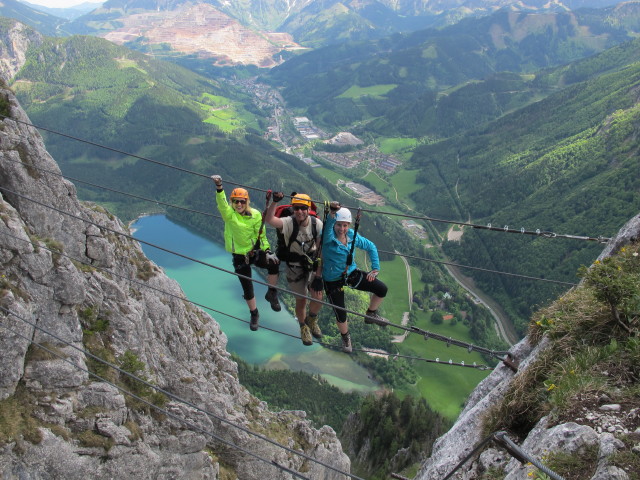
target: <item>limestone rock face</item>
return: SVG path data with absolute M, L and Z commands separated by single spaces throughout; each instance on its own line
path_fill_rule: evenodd
M 29 27 L 19 22 L 15 21 L 7 30 L 7 32 L 0 41 L 0 78 L 5 79 L 13 78 L 26 61 L 26 52 L 30 44 L 39 45 L 42 43 L 42 35 Z
M 272 412 L 238 382 L 237 366 L 226 350 L 227 339 L 215 320 L 188 302 L 179 286 L 146 258 L 124 224 L 100 207 L 79 202 L 74 184 L 45 171 L 61 172 L 45 149 L 41 138 L 9 90 L 1 89 L 0 98 L 9 118 L 0 119 L 0 340 L 0 400 L 25 409 L 32 422 L 7 442 L 0 437 L 0 477 L 31 479 L 173 478 L 218 479 L 222 468 L 227 478 L 258 479 L 288 479 L 293 477 L 273 462 L 315 479 L 345 478 L 335 471 L 295 453 L 293 449 L 342 471 L 349 471 L 350 464 L 332 428 L 315 429 L 298 412 Z M 132 373 L 150 383 L 142 384 L 98 361 L 98 357 L 120 367 L 128 357 L 141 366 Z M 122 388 L 163 409 L 159 411 L 125 394 Z M 275 445 L 253 434 L 279 438 Z M 164 393 L 155 392 L 150 385 L 157 385 Z

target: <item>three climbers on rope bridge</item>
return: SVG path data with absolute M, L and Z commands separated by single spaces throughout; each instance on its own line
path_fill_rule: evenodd
M 359 217 L 354 228 L 350 228 L 353 220 L 350 211 L 334 201 L 325 206 L 325 222 L 318 218 L 315 205 L 308 194 L 292 193 L 291 205 L 277 205 L 284 197 L 283 192 L 273 192 L 273 200 L 263 214 L 250 206 L 249 192 L 243 188 L 234 188 L 230 195 L 231 207 L 227 200 L 220 175 L 212 175 L 212 179 L 216 186 L 216 203 L 224 222 L 225 249 L 232 254 L 234 272 L 247 278 L 238 277 L 243 291 L 243 296 L 250 311 L 250 330 L 258 330 L 259 315 L 251 277 L 251 265 L 267 271 L 268 288 L 265 298 L 275 312 L 281 310 L 276 287 L 279 277 L 280 267 L 283 263 L 289 290 L 296 294 L 295 313 L 300 326 L 301 338 L 304 345 L 312 345 L 312 337 L 323 338 L 317 317 L 322 305 L 323 289 L 333 309 L 342 339 L 342 350 L 347 353 L 353 352 L 345 308 L 344 286 L 372 293 L 364 319 L 365 323 L 386 326 L 388 322 L 378 314 L 377 310 L 387 293 L 387 286 L 377 278 L 380 268 L 378 252 L 374 243 L 357 233 Z M 368 273 L 357 268 L 354 252 L 355 247 L 368 253 L 372 266 Z M 277 252 L 272 251 L 265 232 L 265 223 L 275 228 L 279 238 Z

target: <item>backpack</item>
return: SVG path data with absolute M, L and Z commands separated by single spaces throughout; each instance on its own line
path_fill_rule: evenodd
M 304 267 L 310 262 L 309 269 L 313 268 L 313 263 L 315 259 L 292 252 L 290 252 L 289 247 L 292 242 L 296 241 L 299 229 L 298 223 L 294 220 L 292 223 L 292 233 L 286 240 L 281 230 L 276 230 L 277 236 L 276 255 L 281 261 L 288 262 L 300 262 Z M 293 215 L 293 205 L 281 205 L 277 206 L 273 215 L 279 218 L 287 217 Z M 317 237 L 317 208 L 315 203 L 311 202 L 311 207 L 309 213 L 312 229 L 312 235 L 314 239 Z

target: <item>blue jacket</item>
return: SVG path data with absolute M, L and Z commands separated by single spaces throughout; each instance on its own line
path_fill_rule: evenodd
M 340 279 L 345 269 L 348 255 L 351 249 L 354 233 L 354 229 L 349 229 L 347 233 L 347 245 L 342 244 L 336 237 L 333 226 L 336 222 L 334 215 L 328 215 L 323 230 L 322 262 L 323 268 L 323 278 L 327 281 L 335 281 Z M 358 234 L 355 241 L 355 247 L 367 252 L 371 261 L 372 269 L 380 270 L 380 266 L 377 248 L 373 242 Z M 355 252 L 353 262 L 348 268 L 347 275 L 354 271 L 357 267 L 355 261 Z

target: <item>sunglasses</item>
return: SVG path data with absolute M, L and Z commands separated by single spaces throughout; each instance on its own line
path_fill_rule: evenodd
M 295 211 L 304 210 L 304 211 L 308 210 L 308 206 L 301 206 L 295 205 L 297 206 L 293 206 L 293 210 Z
M 232 203 L 237 204 L 246 204 L 246 200 L 242 199 L 232 199 Z

